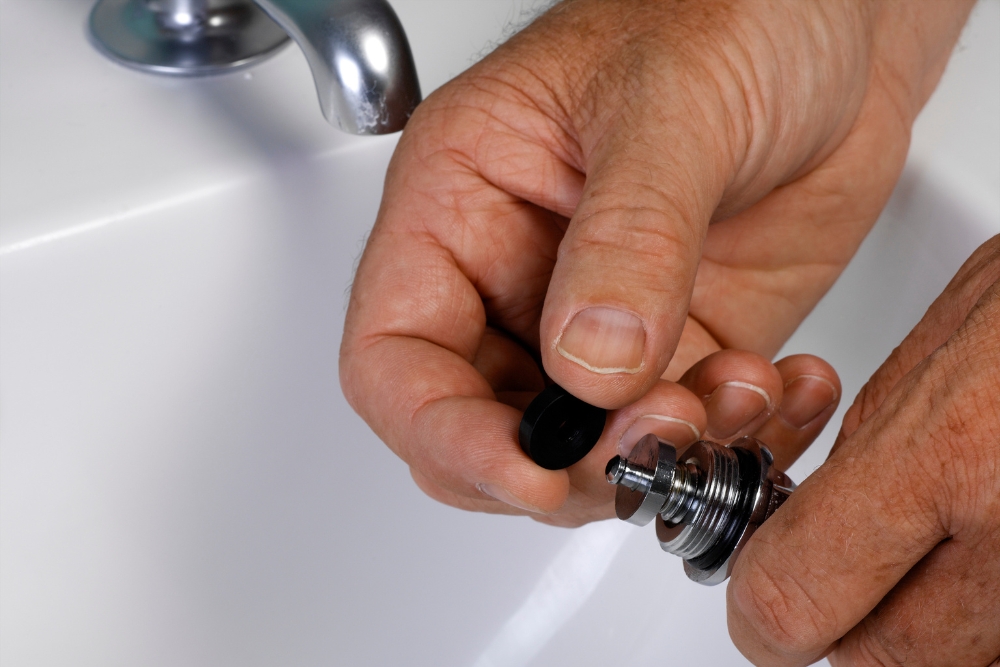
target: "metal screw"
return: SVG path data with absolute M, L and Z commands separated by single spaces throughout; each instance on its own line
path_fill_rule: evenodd
M 727 447 L 702 440 L 683 451 L 683 461 L 677 461 L 677 450 L 650 434 L 639 440 L 626 460 L 617 456 L 610 460 L 606 468 L 607 481 L 616 485 L 616 513 L 620 519 L 643 526 L 656 518 L 657 536 L 664 551 L 683 557 L 685 570 L 691 579 L 709 585 L 724 581 L 744 544 L 758 527 L 783 503 L 794 487 L 787 477 L 773 466 L 773 458 L 767 447 L 752 437 L 744 437 Z

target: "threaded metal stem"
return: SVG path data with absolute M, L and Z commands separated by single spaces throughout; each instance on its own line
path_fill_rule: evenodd
M 682 523 L 686 517 L 693 514 L 699 503 L 699 487 L 702 482 L 702 476 L 697 467 L 692 464 L 677 463 L 670 493 L 659 512 L 665 521 L 672 523 Z
M 738 493 L 739 465 L 737 458 L 729 448 L 718 446 L 711 448 L 711 455 L 704 472 L 692 466 L 683 465 L 687 479 L 680 482 L 683 486 L 683 493 L 671 493 L 667 509 L 674 509 L 668 514 L 660 512 L 666 522 L 677 524 L 683 523 L 684 527 L 675 538 L 661 545 L 664 550 L 684 558 L 696 558 L 706 552 L 717 540 L 736 502 Z

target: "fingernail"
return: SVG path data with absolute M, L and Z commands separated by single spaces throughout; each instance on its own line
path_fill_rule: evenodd
M 712 393 L 706 405 L 710 436 L 719 439 L 726 439 L 738 433 L 760 415 L 770 405 L 770 397 L 763 389 L 747 383 L 739 382 L 729 382 L 721 385 Z
M 779 409 L 779 413 L 782 419 L 793 428 L 800 429 L 804 428 L 836 401 L 837 395 L 835 387 L 827 380 L 818 376 L 802 375 L 786 383 L 784 395 Z
M 534 513 L 547 514 L 547 513 L 517 498 L 501 487 L 496 485 L 484 483 L 479 483 L 475 486 L 479 491 L 495 499 L 517 508 Z
M 641 321 L 632 313 L 605 307 L 589 307 L 577 313 L 561 335 L 557 345 L 557 351 L 566 358 L 594 372 L 603 374 L 618 373 L 635 373 L 641 370 L 645 337 L 645 332 Z
M 660 439 L 678 448 L 683 447 L 700 439 L 700 432 L 693 423 L 677 418 L 652 414 L 641 416 L 625 431 L 620 439 L 618 448 L 621 456 L 627 457 L 638 440 L 650 433 L 654 434 Z

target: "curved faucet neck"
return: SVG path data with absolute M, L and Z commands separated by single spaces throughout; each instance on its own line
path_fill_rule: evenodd
M 401 130 L 422 98 L 412 55 L 403 27 L 387 0 L 253 0 L 287 32 L 303 51 L 312 71 L 322 110 L 328 121 L 345 131 L 356 134 L 383 134 Z

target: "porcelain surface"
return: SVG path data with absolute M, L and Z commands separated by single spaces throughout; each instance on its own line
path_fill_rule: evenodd
M 352 269 L 378 208 L 384 171 L 398 137 L 354 137 L 337 132 L 322 120 L 306 61 L 294 46 L 247 72 L 201 80 L 176 80 L 140 74 L 109 63 L 86 42 L 83 25 L 91 3 L 80 0 L 0 0 L 0 636 L 0 663 L 13 666 L 334 665 L 492 666 L 637 664 L 746 665 L 727 636 L 724 586 L 704 588 L 685 580 L 680 561 L 660 551 L 652 531 L 610 521 L 569 532 L 516 518 L 468 514 L 437 504 L 420 494 L 405 468 L 352 412 L 338 388 L 337 355 Z M 977 7 L 943 82 L 916 127 L 910 161 L 892 201 L 849 269 L 782 352 L 811 352 L 831 360 L 845 382 L 842 410 L 812 450 L 789 472 L 798 482 L 822 462 L 853 395 L 922 314 L 970 252 L 1000 228 L 1000 1 L 984 0 Z M 510 0 L 393 0 L 412 45 L 425 93 L 464 69 L 535 3 Z

